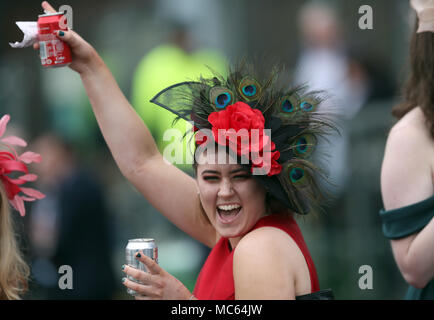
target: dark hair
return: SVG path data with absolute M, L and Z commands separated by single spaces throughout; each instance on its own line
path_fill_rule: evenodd
M 416 18 L 415 26 L 410 45 L 410 74 L 403 88 L 402 96 L 403 94 L 404 101 L 393 108 L 392 113 L 396 118 L 401 119 L 407 113 L 415 107 L 420 106 L 425 116 L 432 137 L 434 138 L 434 32 L 428 32 L 416 33 L 420 21 Z
M 292 217 L 293 215 L 292 211 L 288 208 L 280 201 L 274 197 L 267 191 L 265 199 L 266 214 L 268 215 L 273 213 L 276 214 L 280 214 L 288 217 Z M 199 197 L 198 198 L 198 204 L 202 215 L 209 224 L 210 222 L 204 210 Z M 192 165 L 195 176 L 197 179 L 197 172 L 198 164 L 196 160 L 196 154 L 197 148 L 194 153 L 194 158 L 193 156 L 194 161 Z M 240 159 L 237 156 L 237 162 L 238 164 Z M 227 145 L 226 148 L 227 150 Z

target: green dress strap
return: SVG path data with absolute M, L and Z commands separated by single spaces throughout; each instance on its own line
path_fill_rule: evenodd
M 382 229 L 384 236 L 390 239 L 397 239 L 405 237 L 417 232 L 424 228 L 431 220 L 434 216 L 434 196 L 431 197 L 418 203 L 388 211 L 380 210 L 380 217 L 382 221 Z
M 388 211 L 380 210 L 380 217 L 382 221 L 382 229 L 384 236 L 390 239 L 399 239 L 415 233 L 423 229 L 431 220 L 434 216 L 434 196 L 431 197 L 418 203 Z M 431 280 L 423 289 L 418 289 L 410 286 L 404 299 L 415 300 L 434 299 L 434 280 Z

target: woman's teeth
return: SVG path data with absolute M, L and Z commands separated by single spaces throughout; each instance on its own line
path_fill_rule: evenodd
M 228 211 L 240 208 L 242 206 L 238 205 L 220 205 L 222 206 L 218 206 L 218 209 L 226 211 Z
M 233 221 L 238 215 L 242 208 L 240 205 L 221 205 L 217 207 L 217 210 L 220 218 L 223 223 L 229 223 Z

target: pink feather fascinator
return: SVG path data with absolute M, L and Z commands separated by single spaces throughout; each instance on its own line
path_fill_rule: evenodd
M 27 151 L 19 155 L 14 147 L 26 147 L 27 143 L 21 138 L 14 136 L 9 136 L 3 137 L 6 131 L 7 125 L 10 119 L 10 115 L 4 115 L 0 120 L 0 180 L 3 185 L 10 203 L 15 210 L 19 211 L 21 216 L 25 216 L 25 210 L 24 201 L 33 201 L 44 198 L 46 196 L 35 189 L 24 187 L 24 184 L 28 182 L 33 182 L 37 180 L 37 175 L 29 173 L 27 165 L 33 162 L 37 163 L 41 162 L 42 159 L 40 155 L 30 151 Z M 17 176 L 14 179 L 11 175 Z

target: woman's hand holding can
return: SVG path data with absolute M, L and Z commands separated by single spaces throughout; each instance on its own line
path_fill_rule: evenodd
M 60 39 L 65 42 L 70 46 L 72 53 L 72 62 L 69 67 L 80 74 L 85 74 L 83 73 L 89 72 L 95 67 L 97 67 L 102 61 L 93 47 L 76 33 L 72 30 L 59 30 L 54 34 Z M 48 13 L 54 13 L 57 11 L 45 0 L 42 4 L 42 8 Z M 35 43 L 32 47 L 36 50 L 40 49 L 39 43 Z
M 136 254 L 136 259 L 143 263 L 149 272 L 145 272 L 126 265 L 121 268 L 127 275 L 141 282 L 141 284 L 130 280 L 125 277 L 123 280 L 123 284 L 127 287 L 137 292 L 135 299 L 140 300 L 157 300 L 161 299 L 166 300 L 187 300 L 192 296 L 189 290 L 177 279 L 163 269 L 154 261 L 141 252 Z

